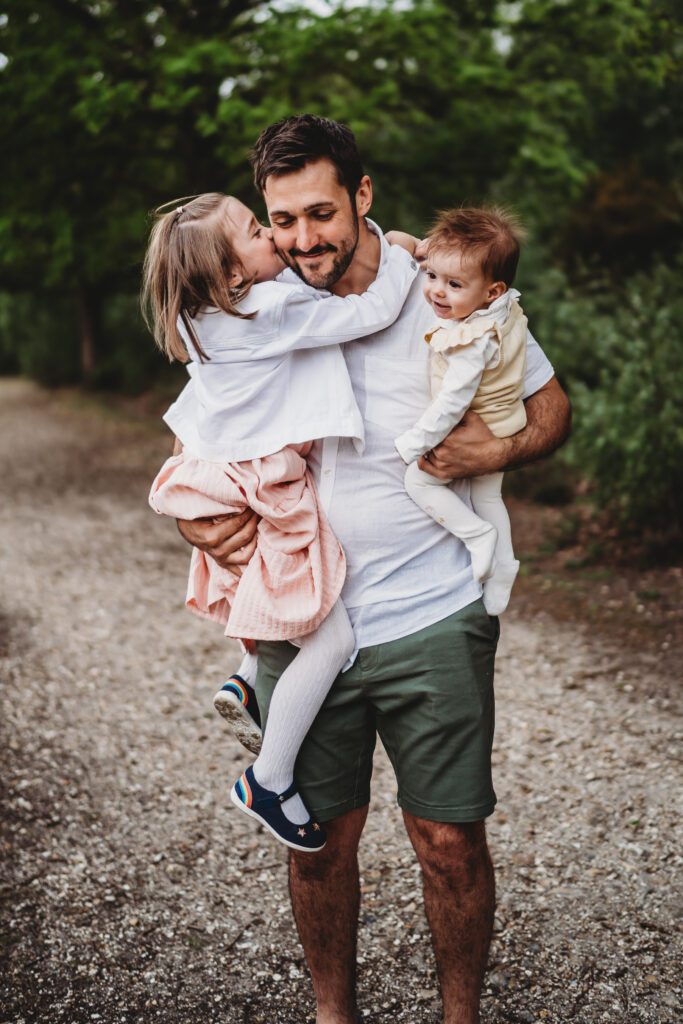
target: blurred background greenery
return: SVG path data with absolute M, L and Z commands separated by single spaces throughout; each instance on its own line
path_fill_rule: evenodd
M 183 372 L 165 365 L 141 324 L 136 298 L 150 210 L 169 199 L 208 190 L 228 190 L 264 213 L 252 184 L 246 154 L 262 127 L 284 115 L 305 110 L 345 121 L 356 133 L 377 193 L 373 213 L 381 225 L 423 233 L 438 207 L 496 199 L 516 208 L 530 232 L 518 282 L 530 323 L 574 401 L 575 434 L 555 465 L 561 491 L 585 481 L 595 508 L 618 525 L 621 533 L 683 535 L 683 288 L 682 187 L 683 33 L 677 0 L 483 0 L 343 3 L 234 0 L 7 0 L 0 3 L 1 187 L 0 218 L 0 373 L 21 373 L 49 386 L 80 384 L 132 394 L 182 380 Z

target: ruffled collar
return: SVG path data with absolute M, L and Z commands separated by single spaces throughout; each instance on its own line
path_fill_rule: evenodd
M 437 320 L 436 324 L 425 334 L 425 341 L 430 344 L 433 351 L 444 351 L 451 348 L 469 344 L 489 331 L 495 331 L 496 327 L 501 327 L 508 318 L 512 306 L 512 302 L 520 297 L 520 292 L 511 287 L 492 303 L 489 307 L 475 310 L 464 320 Z

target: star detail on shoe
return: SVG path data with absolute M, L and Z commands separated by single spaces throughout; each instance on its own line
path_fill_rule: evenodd
M 313 826 L 313 830 L 316 831 L 320 831 L 320 826 L 318 823 L 314 823 Z
M 305 838 L 306 833 L 305 829 L 301 828 L 299 828 L 298 831 L 298 835 L 303 838 L 304 836 Z

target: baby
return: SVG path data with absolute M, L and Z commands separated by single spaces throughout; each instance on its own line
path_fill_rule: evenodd
M 474 578 L 483 582 L 485 607 L 491 616 L 505 611 L 519 566 L 513 551 L 509 518 L 502 497 L 502 472 L 471 479 L 471 508 L 448 486 L 449 482 L 420 471 L 417 460 L 439 444 L 459 422 L 469 407 L 480 415 L 495 436 L 508 437 L 525 427 L 526 417 L 522 396 L 526 356 L 527 321 L 518 302 L 519 293 L 512 286 L 518 262 L 521 231 L 515 219 L 502 209 L 461 208 L 441 213 L 426 241 L 424 295 L 439 320 L 424 338 L 430 346 L 432 402 L 415 426 L 396 439 L 396 448 L 408 466 L 404 482 L 410 497 L 428 514 L 465 543 L 470 553 Z

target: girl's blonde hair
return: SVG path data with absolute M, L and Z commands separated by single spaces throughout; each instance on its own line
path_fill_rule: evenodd
M 188 361 L 188 351 L 177 324 L 180 319 L 201 360 L 207 360 L 191 321 L 205 307 L 214 307 L 236 317 L 248 319 L 255 315 L 240 312 L 238 306 L 249 290 L 252 282 L 242 280 L 237 287 L 229 285 L 234 273 L 243 274 L 243 268 L 230 240 L 226 225 L 227 204 L 229 197 L 221 193 L 204 193 L 169 211 L 164 212 L 167 204 L 157 209 L 144 262 L 141 301 L 143 316 L 158 346 L 170 360 Z

